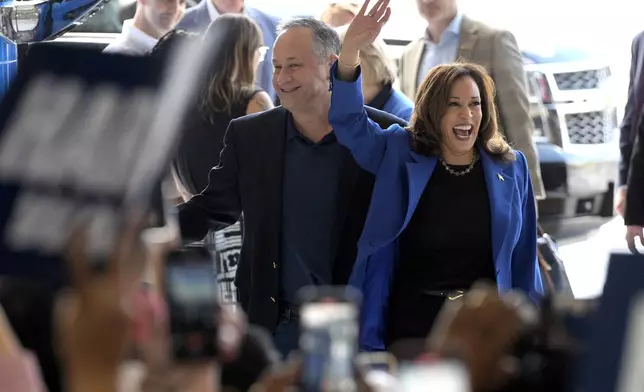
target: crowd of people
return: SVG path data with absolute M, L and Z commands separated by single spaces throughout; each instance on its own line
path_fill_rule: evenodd
M 331 4 L 319 18 L 305 17 L 282 21 L 244 4 L 244 0 L 204 0 L 186 10 L 186 0 L 138 0 L 134 18 L 125 22 L 120 36 L 104 53 L 154 57 L 163 63 L 186 43 L 199 41 L 218 48 L 204 78 L 164 184 L 164 197 L 176 205 L 167 213 L 179 223 L 162 237 L 147 237 L 143 215 L 130 221 L 105 273 L 89 272 L 82 228 L 73 234 L 66 254 L 73 283 L 61 293 L 4 281 L 0 288 L 0 302 L 7 316 L 0 317 L 0 383 L 2 391 L 284 391 L 298 387 L 304 359 L 301 349 L 300 290 L 310 286 L 352 286 L 362 295 L 356 345 L 363 356 L 387 351 L 400 360 L 460 362 L 466 368 L 471 391 L 539 391 L 546 387 L 520 370 L 517 347 L 526 332 L 540 323 L 538 307 L 545 298 L 537 247 L 537 200 L 545 196 L 534 145 L 523 62 L 513 35 L 469 18 L 459 10 L 455 0 L 417 0 L 418 11 L 428 22 L 426 34 L 408 45 L 398 65 L 388 57 L 380 32 L 391 15 L 390 0 Z M 220 288 L 220 310 L 216 315 L 218 356 L 207 361 L 181 363 L 170 355 L 169 309 L 164 296 L 164 262 L 170 250 L 197 243 L 211 251 Z M 402 390 L 381 370 L 355 366 L 356 389 L 361 391 Z M 627 226 L 632 239 L 640 233 L 637 186 L 629 186 Z M 549 380 L 562 369 L 543 368 L 537 379 Z M 566 379 L 561 378 L 546 390 L 565 390 Z M 635 139 L 634 162 L 641 158 L 641 137 Z M 630 170 L 630 182 L 638 183 L 639 163 Z

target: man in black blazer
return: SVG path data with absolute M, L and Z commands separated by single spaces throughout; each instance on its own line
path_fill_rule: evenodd
M 625 112 L 620 131 L 620 149 L 621 155 L 619 177 L 619 186 L 616 196 L 616 211 L 623 216 L 627 229 L 626 239 L 630 250 L 635 251 L 635 238 L 640 236 L 640 241 L 643 241 L 642 227 L 644 223 L 644 153 L 642 143 L 644 143 L 642 134 L 644 125 L 642 120 L 644 101 L 644 32 L 640 32 L 634 39 L 632 45 L 632 56 L 628 96 Z
M 236 279 L 240 302 L 251 323 L 263 326 L 273 333 L 276 346 L 284 356 L 298 347 L 298 310 L 297 291 L 307 285 L 346 285 L 352 270 L 373 187 L 373 176 L 358 167 L 349 151 L 338 143 L 328 123 L 330 68 L 340 51 L 340 40 L 335 30 L 314 19 L 304 18 L 290 21 L 281 26 L 274 49 L 272 62 L 275 68 L 273 83 L 283 106 L 234 120 L 229 124 L 219 166 L 211 170 L 208 188 L 177 208 L 179 222 L 184 242 L 201 240 L 209 229 L 219 230 L 236 222 L 244 213 L 244 239 Z M 368 116 L 385 128 L 395 123 L 405 125 L 403 120 L 371 108 L 366 108 Z

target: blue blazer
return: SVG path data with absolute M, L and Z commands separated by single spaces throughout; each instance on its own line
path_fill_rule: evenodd
M 397 248 L 397 239 L 409 222 L 437 163 L 437 158 L 419 154 L 411 149 L 409 133 L 396 124 L 384 130 L 368 118 L 364 110 L 360 75 L 355 82 L 341 82 L 335 76 L 337 64 L 332 69 L 332 95 L 329 119 L 339 142 L 350 149 L 359 166 L 375 175 L 375 183 L 370 206 L 363 232 L 358 244 L 357 258 L 349 284 L 361 290 L 363 297 L 361 316 L 360 344 L 362 349 L 368 351 L 384 350 L 385 315 L 391 280 L 398 255 Z M 497 275 L 497 285 L 500 293 L 519 288 L 537 303 L 542 296 L 543 290 L 537 258 L 537 221 L 535 201 L 526 160 L 522 153 L 516 151 L 517 160 L 511 163 L 503 163 L 495 160 L 483 150 L 479 149 L 491 205 L 493 257 Z
M 267 92 L 274 102 L 276 99 L 276 94 L 272 82 L 273 73 L 272 58 L 272 53 L 273 47 L 277 34 L 277 26 L 279 21 L 277 18 L 251 7 L 245 7 L 246 14 L 257 23 L 262 32 L 264 43 L 269 49 L 263 62 L 259 64 L 257 83 L 258 87 Z M 207 28 L 211 22 L 206 2 L 211 0 L 201 0 L 199 4 L 187 10 L 184 16 L 177 26 L 178 28 L 197 33 L 203 33 Z
M 396 116 L 408 122 L 410 121 L 411 116 L 413 112 L 414 105 L 412 101 L 399 91 L 394 89 L 391 95 L 384 105 L 381 110 Z

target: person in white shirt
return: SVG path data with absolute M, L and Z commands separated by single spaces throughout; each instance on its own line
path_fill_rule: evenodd
M 118 38 L 104 49 L 103 53 L 117 53 L 133 55 L 144 55 L 151 51 L 159 39 L 174 28 L 184 15 L 186 4 L 186 0 L 137 0 L 137 8 L 133 19 L 124 21 L 122 31 Z
M 134 18 L 124 21 L 121 33 L 118 38 L 104 49 L 103 53 L 139 56 L 147 55 L 155 46 L 160 38 L 175 28 L 177 24 L 183 17 L 186 7 L 186 0 L 137 0 L 137 6 Z M 172 202 L 180 200 L 181 194 L 177 188 L 174 180 L 170 174 L 164 182 L 164 196 Z

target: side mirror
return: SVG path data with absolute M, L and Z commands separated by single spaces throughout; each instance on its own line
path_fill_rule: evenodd
M 68 31 L 77 25 L 81 24 L 104 6 L 110 0 L 38 0 L 24 1 L 11 0 L 0 2 L 0 96 L 6 91 L 17 70 L 18 53 L 16 45 L 54 39 Z

